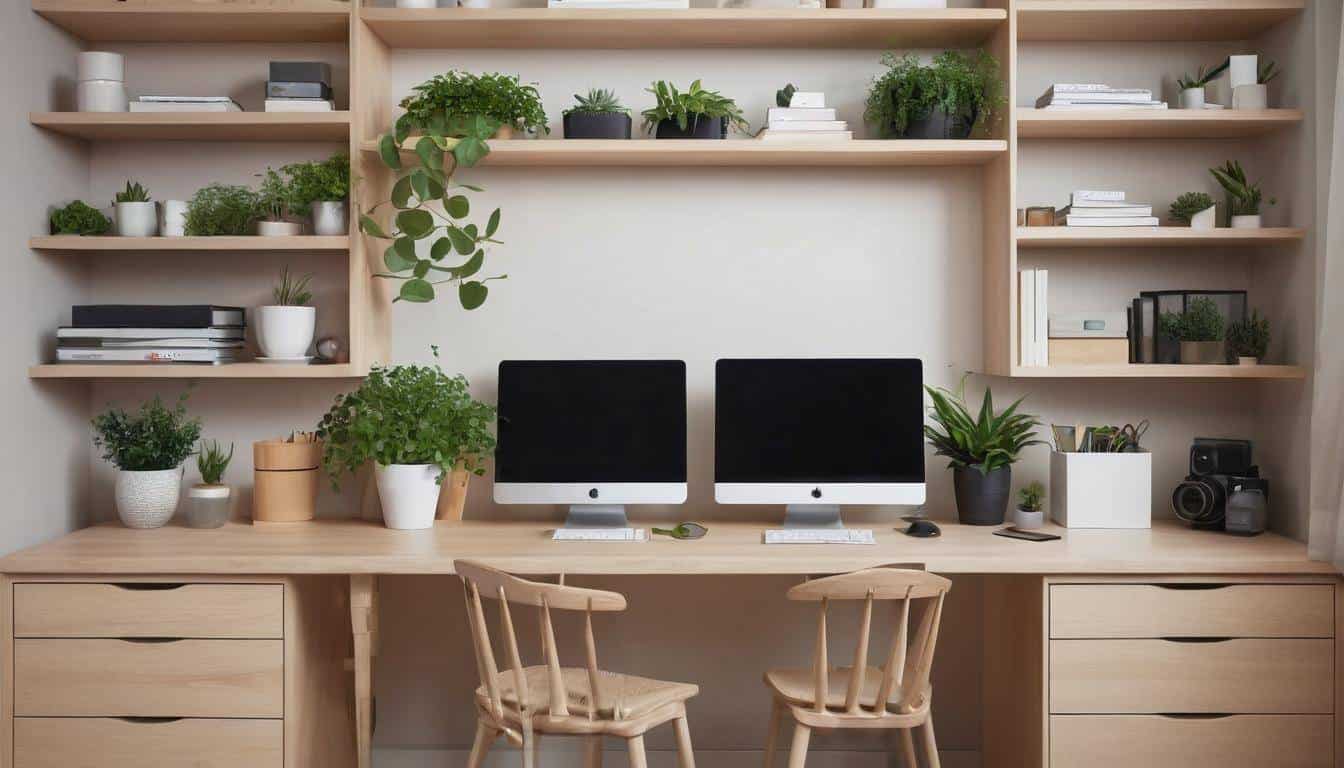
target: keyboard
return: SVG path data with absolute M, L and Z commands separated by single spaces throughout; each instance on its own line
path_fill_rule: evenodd
M 850 544 L 871 545 L 875 544 L 873 531 L 868 529 L 820 528 L 816 529 L 797 528 L 793 529 L 764 530 L 764 544 Z
M 553 541 L 600 541 L 623 542 L 637 542 L 647 540 L 647 534 L 645 529 L 629 528 L 561 528 L 554 530 Z

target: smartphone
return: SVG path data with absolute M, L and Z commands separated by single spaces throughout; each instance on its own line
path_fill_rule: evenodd
M 994 531 L 994 535 L 1024 540 L 1037 542 L 1057 540 L 1061 538 L 1059 535 L 1034 531 L 1024 531 L 1011 527 L 1006 528 Z

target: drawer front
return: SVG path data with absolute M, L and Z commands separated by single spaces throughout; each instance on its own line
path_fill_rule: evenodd
M 1082 585 L 1053 585 L 1050 589 L 1050 637 L 1059 638 L 1254 637 L 1330 638 L 1334 636 L 1334 586 L 1325 584 L 1227 584 L 1209 588 L 1199 585 L 1113 584 L 1090 584 Z
M 1260 714 L 1324 714 L 1333 712 L 1333 641 L 1312 639 L 1236 639 L 1217 642 L 1179 642 L 1163 640 L 1058 640 L 1049 642 L 1050 712 L 1058 714 L 1237 713 Z
M 283 640 L 188 640 L 153 642 L 100 639 L 19 639 L 14 642 L 15 715 L 24 716 L 258 717 L 276 718 L 283 717 Z
M 14 722 L 14 768 L 200 768 L 281 768 L 283 764 L 283 723 L 279 720 L 184 719 L 165 721 L 139 721 L 105 718 L 16 718 Z
M 16 637 L 160 637 L 183 638 L 281 638 L 283 634 L 283 584 L 184 584 L 180 585 L 80 583 L 21 583 L 14 585 L 14 623 Z
M 1139 715 L 1106 716 L 1060 715 L 1050 717 L 1050 768 L 1189 768 L 1193 766 L 1216 766 L 1220 768 L 1330 768 L 1333 764 L 1333 719 L 1327 715 L 1240 715 L 1212 718 L 1179 718 Z

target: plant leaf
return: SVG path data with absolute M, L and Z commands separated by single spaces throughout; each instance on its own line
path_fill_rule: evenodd
M 360 221 L 361 231 L 368 235 L 382 239 L 389 239 L 390 236 L 385 233 L 377 222 L 367 215 L 361 214 Z
M 409 206 L 409 199 L 412 193 L 412 181 L 414 174 L 400 178 L 395 184 L 392 189 L 390 197 L 392 204 L 399 209 L 407 209 Z
M 413 209 L 400 212 L 396 219 L 398 228 L 406 235 L 414 239 L 421 239 L 432 233 L 434 229 L 434 221 L 432 216 L 428 211 Z
M 497 208 L 491 214 L 487 223 L 485 231 L 485 237 L 489 238 L 493 236 L 497 230 L 500 222 L 501 210 Z
M 475 241 L 463 231 L 457 228 L 448 228 L 447 235 L 452 242 L 453 247 L 460 254 L 464 256 L 472 254 L 476 248 Z
M 403 283 L 399 295 L 399 299 L 417 303 L 423 303 L 433 301 L 435 294 L 433 286 L 426 280 L 419 278 L 415 278 Z
M 481 306 L 486 300 L 488 293 L 488 287 L 479 281 L 467 281 L 459 284 L 459 297 L 462 307 L 467 310 L 472 310 Z
M 412 252 L 412 256 L 408 259 L 397 246 L 402 240 L 400 238 L 397 242 L 387 248 L 384 255 L 384 262 L 389 271 L 394 272 L 403 272 L 412 268 L 417 264 Z
M 387 167 L 393 170 L 401 170 L 400 154 L 398 144 L 398 140 L 391 135 L 386 134 L 381 137 L 379 145 L 379 153 L 382 160 Z
M 440 261 L 451 252 L 452 246 L 450 239 L 445 236 L 435 240 L 431 247 L 430 254 L 430 258 L 435 261 Z
M 462 195 L 455 195 L 448 198 L 444 203 L 445 209 L 450 216 L 457 219 L 465 218 L 469 213 L 470 207 L 468 198 Z

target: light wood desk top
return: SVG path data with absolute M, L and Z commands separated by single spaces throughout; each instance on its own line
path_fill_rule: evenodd
M 433 531 L 393 531 L 373 522 L 325 521 L 259 528 L 236 522 L 214 530 L 196 530 L 175 526 L 144 532 L 113 524 L 92 527 L 0 559 L 0 574 L 242 574 L 263 575 L 318 574 L 451 574 L 455 557 L 476 559 L 511 572 L 523 574 L 779 574 L 834 573 L 887 564 L 923 564 L 928 570 L 947 573 L 1100 574 L 1335 574 L 1329 563 L 1308 561 L 1305 545 L 1271 533 L 1249 538 L 1195 531 L 1168 521 L 1142 531 L 1053 530 L 1064 535 L 1061 541 L 1035 543 L 992 536 L 994 528 L 942 524 L 943 536 L 935 539 L 911 539 L 890 526 L 873 526 L 877 545 L 762 545 L 760 532 L 769 525 L 758 522 L 707 522 L 711 533 L 701 541 L 678 541 L 657 537 L 651 542 L 552 542 L 548 534 L 554 524 L 486 522 L 439 523 Z

